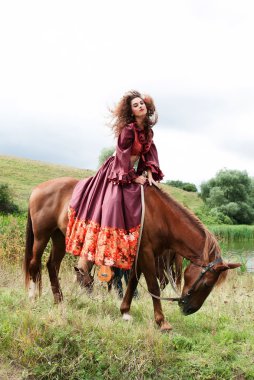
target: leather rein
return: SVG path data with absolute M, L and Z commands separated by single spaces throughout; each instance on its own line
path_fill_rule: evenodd
M 184 304 L 188 302 L 188 298 L 190 297 L 194 290 L 197 285 L 208 271 L 212 272 L 216 272 L 213 268 L 215 264 L 222 262 L 222 258 L 218 256 L 215 260 L 206 265 L 202 265 L 195 263 L 194 262 L 190 260 L 191 263 L 196 266 L 203 268 L 198 278 L 197 279 L 188 291 L 183 297 L 161 297 L 156 295 L 152 293 L 148 290 L 140 283 L 139 284 L 154 298 L 161 300 L 177 302 L 180 304 Z M 137 252 L 135 260 L 135 272 L 138 283 L 139 279 L 137 273 L 137 264 L 140 245 L 143 229 L 145 210 L 144 192 L 144 188 L 142 184 L 141 186 L 141 197 L 142 209 L 141 220 L 140 233 L 138 243 Z

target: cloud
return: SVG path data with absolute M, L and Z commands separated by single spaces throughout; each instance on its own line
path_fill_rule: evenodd
M 254 177 L 252 147 L 253 143 L 254 55 L 251 48 L 254 31 L 252 16 L 254 8 L 253 1 L 217 0 L 204 2 L 200 0 L 173 2 L 129 1 L 125 3 L 115 0 L 86 2 L 79 0 L 72 3 L 68 1 L 46 1 L 39 3 L 31 0 L 13 1 L 3 3 L 0 15 L 0 46 L 2 58 L 0 62 L 0 152 L 92 169 L 97 167 L 98 157 L 102 148 L 112 146 L 114 139 L 105 124 L 108 111 L 126 90 L 135 89 L 151 94 L 154 98 L 159 112 L 159 122 L 155 130 L 155 137 L 165 174 L 169 178 L 199 183 L 212 176 L 223 167 L 246 169 Z

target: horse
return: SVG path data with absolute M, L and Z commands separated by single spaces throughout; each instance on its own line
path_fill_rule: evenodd
M 227 270 L 239 267 L 240 263 L 224 263 L 218 243 L 214 237 L 194 214 L 166 193 L 155 186 L 146 186 L 144 193 L 145 201 L 145 214 L 143 230 L 138 257 L 135 268 L 131 273 L 126 291 L 120 309 L 124 319 L 130 319 L 130 309 L 133 296 L 142 272 L 147 284 L 148 290 L 152 297 L 155 321 L 162 331 L 171 330 L 172 326 L 165 319 L 162 309 L 160 297 L 160 288 L 157 280 L 156 267 L 156 262 L 161 255 L 166 252 L 174 252 L 190 261 L 184 273 L 182 294 L 177 303 L 185 316 L 198 311 L 212 290 L 216 283 L 222 280 Z M 41 258 L 49 240 L 52 239 L 52 248 L 47 264 L 48 271 L 55 302 L 63 301 L 63 296 L 58 278 L 61 262 L 65 254 L 65 236 L 68 220 L 68 207 L 73 190 L 79 180 L 68 177 L 62 177 L 39 184 L 32 192 L 29 201 L 26 236 L 26 248 L 24 260 L 25 282 L 32 300 L 35 296 L 38 289 L 41 293 Z M 81 257 L 79 265 L 85 275 L 88 275 L 92 264 Z

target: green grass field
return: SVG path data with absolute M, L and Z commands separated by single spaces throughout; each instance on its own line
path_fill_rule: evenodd
M 173 332 L 165 334 L 160 333 L 154 322 L 151 297 L 139 286 L 139 299 L 133 301 L 132 310 L 133 321 L 127 322 L 122 320 L 119 311 L 120 303 L 114 291 L 109 295 L 105 287 L 97 283 L 93 295 L 89 296 L 75 284 L 73 273 L 64 266 L 60 276 L 65 300 L 61 306 L 54 305 L 47 275 L 43 270 L 43 296 L 32 304 L 28 302 L 27 296 L 23 288 L 23 281 L 20 267 L 16 265 L 12 266 L 1 267 L 0 286 L 0 360 L 2 371 L 1 379 L 76 379 L 109 379 L 132 379 L 211 380 L 254 379 L 254 346 L 253 315 L 254 311 L 253 296 L 254 278 L 249 274 L 240 275 L 233 271 L 226 282 L 220 288 L 216 288 L 206 301 L 202 309 L 192 316 L 184 317 L 175 303 L 163 302 L 163 308 L 167 319 L 173 326 Z M 170 289 L 165 289 L 164 295 L 172 294 Z
M 24 289 L 24 277 L 22 271 L 26 217 L 24 213 L 17 215 L 0 217 L 0 380 L 88 380 L 92 379 L 105 380 L 147 380 L 151 379 L 170 380 L 254 380 L 254 334 L 253 325 L 254 305 L 253 301 L 254 277 L 249 273 L 243 273 L 239 270 L 230 271 L 227 281 L 212 292 L 201 309 L 196 314 L 186 317 L 181 314 L 177 305 L 165 301 L 162 306 L 167 319 L 173 326 L 173 331 L 162 335 L 155 324 L 151 297 L 139 286 L 139 299 L 133 301 L 131 322 L 122 321 L 119 309 L 121 303 L 114 291 L 109 295 L 105 286 L 96 282 L 94 293 L 90 297 L 76 285 L 73 267 L 76 259 L 69 255 L 64 258 L 60 274 L 60 279 L 64 296 L 64 303 L 58 306 L 53 304 L 53 298 L 45 265 L 48 255 L 48 248 L 43 257 L 43 288 L 42 297 L 33 303 L 28 302 L 27 294 Z M 39 183 L 49 179 L 64 176 L 80 178 L 94 174 L 89 171 L 9 157 L 0 157 L 1 183 L 8 183 L 14 192 L 14 200 L 23 210 L 27 210 L 27 201 L 32 188 Z M 195 212 L 204 206 L 198 195 L 163 185 L 163 189 Z M 234 238 L 240 235 L 245 226 L 230 226 L 235 230 Z M 164 296 L 175 295 L 169 286 L 164 292 Z M 221 233 L 223 226 L 216 232 L 214 227 L 214 233 Z M 228 229 L 224 234 L 231 236 Z

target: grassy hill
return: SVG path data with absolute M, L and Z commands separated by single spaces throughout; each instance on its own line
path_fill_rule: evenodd
M 79 169 L 67 166 L 46 163 L 44 162 L 8 156 L 0 156 L 0 183 L 5 183 L 9 185 L 13 192 L 15 202 L 20 206 L 22 210 L 26 210 L 29 196 L 32 189 L 38 184 L 53 178 L 69 176 L 79 179 L 93 175 L 95 171 Z M 161 184 L 160 186 L 168 193 L 184 205 L 194 211 L 194 212 L 201 208 L 203 203 L 196 193 L 191 193 L 169 186 Z
M 27 203 L 32 189 L 40 183 L 54 178 L 63 177 L 69 177 L 80 178 L 88 177 L 94 174 L 92 170 L 79 169 L 67 166 L 46 163 L 44 162 L 8 156 L 0 156 L 0 183 L 5 183 L 9 185 L 13 192 L 15 203 L 19 205 L 23 210 L 27 208 Z

